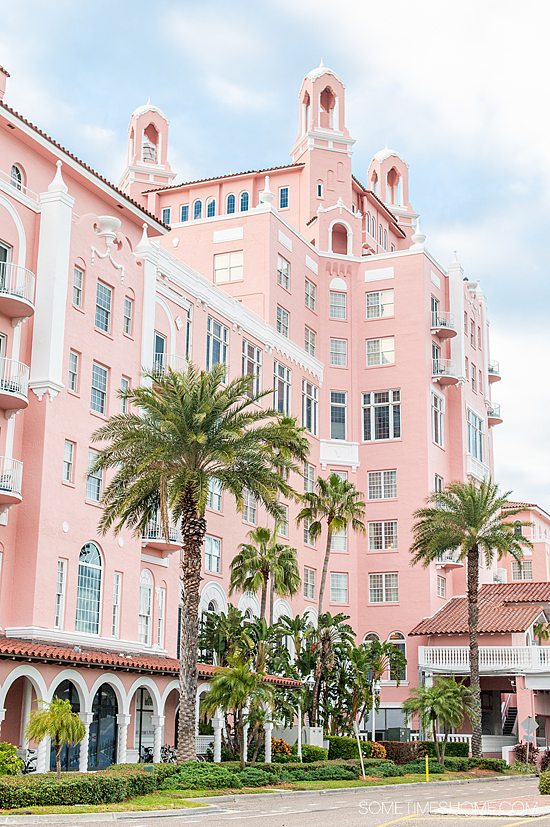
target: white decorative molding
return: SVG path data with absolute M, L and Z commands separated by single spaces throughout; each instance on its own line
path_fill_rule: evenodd
M 347 292 L 347 285 L 344 279 L 340 277 L 334 277 L 331 281 L 329 287 L 330 290 L 338 291 Z
M 364 277 L 365 282 L 394 279 L 394 267 L 387 267 L 385 268 L 378 268 L 370 270 L 366 270 Z
M 314 274 L 318 275 L 318 266 L 316 261 L 307 254 L 306 253 L 305 259 L 305 263 L 307 268 L 311 270 Z
M 290 251 L 293 249 L 292 239 L 285 234 L 280 230 L 278 232 L 278 240 L 284 247 Z
M 321 465 L 324 470 L 329 466 L 343 466 L 350 467 L 355 472 L 359 466 L 359 443 L 342 440 L 334 440 L 320 439 L 320 461 Z
M 222 230 L 215 230 L 213 233 L 213 243 L 219 243 L 243 239 L 244 235 L 244 228 L 242 227 L 234 227 Z
M 6 627 L 5 632 L 6 637 L 36 640 L 53 643 L 60 643 L 69 647 L 78 646 L 87 649 L 93 649 L 115 651 L 119 653 L 133 653 L 150 654 L 154 651 L 155 653 L 166 654 L 166 650 L 153 647 L 147 647 L 138 642 L 104 637 L 98 635 L 78 633 L 73 631 L 68 631 L 35 626 L 23 626 L 19 627 Z
M 431 281 L 437 288 L 441 288 L 441 280 L 439 276 L 432 270 L 431 273 Z
M 122 222 L 118 217 L 108 215 L 98 216 L 99 226 L 97 230 L 97 235 L 105 240 L 106 248 L 104 252 L 100 252 L 93 244 L 91 248 L 91 263 L 94 264 L 96 257 L 103 260 L 108 260 L 115 269 L 119 271 L 121 283 L 124 283 L 125 271 L 124 266 L 116 262 L 113 257 L 113 244 L 120 229 Z
M 50 401 L 52 401 L 65 386 L 50 380 L 38 380 L 29 382 L 29 389 L 33 391 L 37 398 L 41 401 L 44 395 L 48 395 Z
M 165 557 L 158 557 L 142 552 L 141 557 L 142 562 L 145 562 L 149 564 L 161 566 L 167 568 L 169 565 L 169 558 Z

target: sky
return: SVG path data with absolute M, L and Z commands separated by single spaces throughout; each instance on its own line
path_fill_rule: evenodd
M 499 361 L 503 380 L 493 386 L 493 399 L 502 404 L 504 423 L 494 428 L 495 479 L 517 499 L 533 501 L 550 510 L 550 304 L 548 239 L 550 235 L 550 124 L 548 92 L 550 4 L 536 0 L 460 0 L 392 0 L 392 4 L 361 0 L 346 5 L 326 0 L 61 0 L 0 0 L 0 63 L 12 74 L 5 100 L 116 183 L 125 162 L 128 119 L 132 110 L 150 97 L 170 118 L 170 159 L 178 181 L 286 163 L 297 129 L 297 97 L 303 76 L 322 59 L 346 84 L 347 124 L 354 139 L 354 173 L 364 179 L 371 156 L 386 144 L 396 150 L 410 165 L 410 198 L 421 217 L 429 251 L 445 266 L 456 251 L 468 278 L 479 280 L 487 298 L 491 327 L 491 357 Z

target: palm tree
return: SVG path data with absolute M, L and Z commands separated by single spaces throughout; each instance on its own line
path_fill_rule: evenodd
M 534 635 L 537 641 L 539 646 L 542 646 L 543 642 L 547 642 L 550 638 L 550 623 L 542 621 L 534 624 L 533 629 Z
M 417 510 L 414 515 L 416 521 L 413 528 L 412 560 L 413 564 L 421 563 L 425 568 L 443 554 L 456 551 L 459 560 L 466 561 L 470 666 L 470 685 L 472 689 L 472 710 L 470 716 L 472 724 L 472 755 L 481 756 L 481 700 L 479 671 L 478 614 L 479 565 L 480 555 L 484 557 L 487 567 L 492 564 L 496 555 L 499 560 L 504 554 L 510 554 L 516 559 L 522 559 L 522 547 L 531 545 L 530 541 L 515 532 L 515 526 L 529 523 L 508 522 L 508 518 L 518 513 L 519 509 L 503 509 L 511 492 L 500 494 L 498 486 L 488 479 L 480 484 L 456 482 L 449 484 L 442 492 L 435 492 L 428 497 L 426 506 Z
M 266 527 L 257 527 L 250 531 L 248 535 L 250 542 L 241 544 L 240 549 L 231 563 L 230 595 L 237 589 L 254 593 L 261 592 L 260 617 L 267 620 L 267 599 L 270 594 L 269 622 L 273 624 L 273 592 L 282 597 L 291 596 L 297 593 L 301 584 L 296 549 L 278 542 L 277 537 L 277 527 L 272 531 Z
M 297 516 L 298 523 L 307 522 L 310 539 L 314 541 L 320 536 L 324 522 L 327 528 L 327 535 L 325 553 L 318 602 L 318 614 L 322 615 L 324 593 L 325 589 L 333 536 L 335 532 L 345 531 L 350 525 L 353 530 L 364 535 L 366 530 L 363 521 L 364 516 L 365 504 L 362 500 L 362 493 L 358 491 L 354 484 L 341 478 L 338 474 L 332 473 L 327 479 L 321 478 L 317 479 L 315 492 L 306 492 L 302 498 L 305 504 Z
M 180 523 L 183 543 L 181 574 L 183 595 L 179 684 L 181 689 L 178 741 L 178 762 L 195 758 L 195 712 L 199 593 L 203 547 L 207 527 L 205 512 L 210 480 L 217 479 L 222 488 L 234 496 L 239 510 L 243 508 L 243 492 L 247 489 L 276 520 L 283 515 L 278 496 L 294 496 L 293 491 L 279 468 L 294 470 L 307 454 L 308 444 L 303 432 L 292 419 L 257 404 L 268 392 L 256 394 L 250 392 L 250 378 L 241 377 L 225 383 L 225 366 L 217 365 L 210 371 L 202 371 L 190 364 L 185 371 L 145 372 L 146 386 L 132 388 L 123 394 L 132 411 L 114 416 L 94 434 L 94 441 L 105 443 L 94 468 L 115 471 L 103 497 L 104 508 L 99 525 L 101 532 L 131 527 L 140 535 L 149 522 L 159 515 L 164 536 L 169 534 L 169 513 Z
M 315 656 L 314 679 L 311 708 L 311 722 L 313 726 L 318 725 L 321 684 L 334 669 L 339 648 L 347 650 L 353 646 L 354 638 L 354 631 L 346 622 L 349 618 L 341 613 L 333 616 L 329 613 L 324 613 L 318 617 L 318 624 L 311 639 L 312 652 Z M 325 709 L 325 719 L 328 713 Z
M 412 690 L 411 695 L 403 702 L 403 710 L 407 716 L 414 715 L 418 716 L 424 730 L 432 732 L 437 760 L 442 764 L 444 763 L 446 746 L 450 729 L 460 727 L 465 716 L 470 714 L 473 700 L 472 689 L 461 682 L 456 682 L 453 678 L 439 677 L 431 687 L 420 686 Z M 444 729 L 444 737 L 442 741 L 438 741 L 438 731 L 442 725 Z
M 74 745 L 82 741 L 86 733 L 85 727 L 78 714 L 73 712 L 70 701 L 56 697 L 50 702 L 44 704 L 43 708 L 32 711 L 26 730 L 26 737 L 38 743 L 50 736 L 55 750 L 57 780 L 61 778 L 61 753 L 64 746 L 69 745 Z
M 199 638 L 199 651 L 208 653 L 216 665 L 225 667 L 228 663 L 228 658 L 238 651 L 252 651 L 255 643 L 249 633 L 249 624 L 239 609 L 230 603 L 227 612 L 205 612 L 201 619 Z

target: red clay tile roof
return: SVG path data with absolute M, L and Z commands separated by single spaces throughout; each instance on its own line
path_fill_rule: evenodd
M 167 675 L 176 675 L 179 670 L 179 663 L 177 659 L 159 656 L 136 654 L 125 655 L 96 649 L 82 649 L 78 652 L 75 648 L 60 646 L 56 644 L 2 637 L 0 641 L 0 659 L 7 659 L 54 663 L 103 668 L 105 667 L 115 670 L 146 672 Z M 267 675 L 265 680 L 278 686 L 295 687 L 301 686 L 301 682 L 292 679 L 279 676 Z M 209 664 L 196 663 L 199 677 L 211 677 L 216 668 Z
M 525 631 L 544 609 L 543 604 L 550 605 L 550 582 L 522 582 L 520 583 L 484 584 L 479 589 L 479 632 L 483 634 L 521 632 Z M 467 634 L 468 626 L 467 597 L 454 597 L 443 608 L 432 617 L 424 619 L 411 630 L 410 635 L 434 635 Z
M 2 66 L 0 64 L 0 71 L 5 74 L 5 76 L 9 78 L 10 77 L 10 73 Z
M 546 516 L 550 518 L 549 512 L 544 509 L 536 503 L 531 503 L 511 501 L 507 501 L 503 507 L 504 512 L 509 509 L 512 510 L 536 509 Z
M 179 189 L 188 186 L 224 179 L 249 175 L 253 175 L 282 170 L 300 167 L 306 165 L 302 162 L 297 163 L 293 163 L 255 170 L 251 170 L 214 176 L 206 178 L 193 180 L 161 187 L 144 190 L 144 193 L 156 192 L 160 192 Z

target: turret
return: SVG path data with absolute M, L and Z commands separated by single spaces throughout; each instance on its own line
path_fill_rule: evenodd
M 159 186 L 168 186 L 174 178 L 168 159 L 168 120 L 160 109 L 149 102 L 139 107 L 132 113 L 128 130 L 128 152 L 127 165 L 120 182 L 120 187 L 136 200 L 144 204 L 146 199 L 142 195 L 142 191 Z

